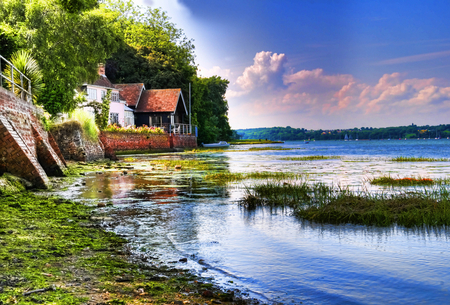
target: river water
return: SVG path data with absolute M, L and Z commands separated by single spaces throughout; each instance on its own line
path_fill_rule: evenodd
M 368 186 L 367 179 L 384 175 L 408 177 L 450 178 L 450 162 L 391 162 L 388 158 L 402 156 L 450 158 L 450 140 L 443 140 L 348 141 L 287 142 L 281 145 L 295 150 L 251 151 L 199 154 L 180 154 L 133 156 L 132 169 L 125 174 L 119 172 L 91 173 L 72 186 L 61 194 L 69 198 L 93 202 L 105 201 L 114 205 L 96 210 L 99 216 L 107 216 L 103 226 L 129 239 L 132 252 L 148 259 L 149 263 L 186 268 L 210 281 L 229 289 L 237 289 L 266 303 L 301 304 L 442 304 L 450 303 L 450 230 L 444 227 L 407 229 L 395 226 L 384 228 L 353 225 L 327 225 L 311 223 L 294 217 L 289 209 L 262 208 L 248 212 L 236 203 L 254 181 L 232 183 L 226 187 L 214 185 L 203 180 L 201 171 L 151 168 L 151 159 L 197 158 L 220 163 L 223 169 L 232 172 L 269 171 L 286 171 L 306 174 L 309 180 L 373 191 L 389 191 L 389 189 Z M 329 155 L 342 157 L 338 159 L 311 161 L 285 161 L 280 158 L 311 155 Z M 245 150 L 253 146 L 239 146 L 234 149 Z M 182 257 L 189 258 L 187 263 L 177 262 Z

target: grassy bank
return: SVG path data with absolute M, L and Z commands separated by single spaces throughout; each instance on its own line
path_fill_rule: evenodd
M 270 182 L 265 184 L 257 185 L 248 191 L 241 204 L 248 208 L 254 208 L 258 206 L 288 206 L 293 208 L 297 216 L 316 222 L 337 224 L 342 223 L 351 223 L 368 225 L 387 226 L 396 224 L 408 227 L 426 225 L 450 225 L 450 191 L 444 187 L 437 188 L 433 190 L 390 194 L 374 194 L 367 192 L 352 192 L 348 190 L 327 186 L 321 183 L 311 184 L 304 182 L 294 184 L 290 183 Z
M 441 179 L 436 179 L 416 177 L 395 178 L 388 176 L 379 177 L 370 179 L 369 178 L 369 182 L 374 185 L 397 186 L 422 186 L 440 184 L 444 184 L 448 181 Z
M 309 161 L 320 160 L 337 159 L 341 159 L 341 157 L 339 156 L 332 156 L 316 155 L 312 155 L 314 156 L 310 156 L 292 157 L 288 157 L 282 158 L 279 160 L 297 161 Z
M 280 172 L 258 172 L 240 173 L 236 173 L 223 172 L 219 173 L 215 173 L 206 175 L 203 179 L 213 181 L 219 184 L 225 184 L 231 182 L 249 179 L 266 179 L 279 180 L 294 179 L 298 179 L 303 175 L 299 174 Z
M 446 158 L 437 158 L 419 157 L 408 157 L 400 156 L 398 157 L 393 158 L 389 161 L 398 162 L 446 162 L 450 161 L 450 159 Z

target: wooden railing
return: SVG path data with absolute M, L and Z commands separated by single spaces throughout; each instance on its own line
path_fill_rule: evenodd
M 11 91 L 25 100 L 32 101 L 31 85 L 31 81 L 10 62 L 0 55 L 0 86 Z M 11 71 L 10 75 L 6 75 L 3 71 L 7 66 L 11 66 Z M 28 81 L 28 88 L 24 88 L 24 80 Z M 19 84 L 14 78 L 18 75 L 21 82 Z
M 164 124 L 160 124 L 152 125 L 155 127 L 159 127 L 163 129 L 165 133 L 171 133 L 180 135 L 184 135 L 193 134 L 195 129 L 195 126 L 187 124 L 176 123 L 172 125 L 168 123 L 162 123 Z

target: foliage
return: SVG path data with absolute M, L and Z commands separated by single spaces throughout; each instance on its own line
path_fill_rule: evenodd
M 321 160 L 335 159 L 339 159 L 342 157 L 338 156 L 331 156 L 317 155 L 314 155 L 310 156 L 292 157 L 288 157 L 282 158 L 279 160 L 297 161 L 304 161 Z
M 85 136 L 90 139 L 93 140 L 97 140 L 98 138 L 99 130 L 96 124 L 95 119 L 92 115 L 92 114 L 82 109 L 76 109 L 71 113 L 70 118 L 80 122 L 83 131 Z
M 192 88 L 192 124 L 199 126 L 198 139 L 199 143 L 207 143 L 216 142 L 219 140 L 229 140 L 232 134 L 227 115 L 228 115 L 228 103 L 225 96 L 229 81 L 218 76 L 214 76 L 208 78 L 194 77 Z
M 161 128 L 157 127 L 149 127 L 145 125 L 144 125 L 140 127 L 131 126 L 123 127 L 119 126 L 116 124 L 110 124 L 103 130 L 105 131 L 112 132 L 127 133 L 131 133 L 152 134 L 163 134 L 164 132 L 165 131 Z
M 186 100 L 190 80 L 196 74 L 196 67 L 194 63 L 194 44 L 185 35 L 181 29 L 177 29 L 174 24 L 170 22 L 166 13 L 158 9 L 140 7 L 127 0 L 107 0 L 105 9 L 117 12 L 121 15 L 115 22 L 115 26 L 123 31 L 125 43 L 113 56 L 106 61 L 106 75 L 114 82 L 134 83 L 143 82 L 147 89 L 181 88 Z
M 422 126 L 413 125 L 396 127 L 378 128 L 367 127 L 348 129 L 320 130 L 310 130 L 302 128 L 281 127 L 241 129 L 235 131 L 243 139 L 263 139 L 289 141 L 300 140 L 308 140 L 312 139 L 319 140 L 344 140 L 346 134 L 350 139 L 369 140 L 406 139 L 450 137 L 450 124 L 431 126 L 428 125 Z
M 87 105 L 88 107 L 92 107 L 94 111 L 95 117 L 95 121 L 97 125 L 100 130 L 104 130 L 107 127 L 109 119 L 109 114 L 111 99 L 111 94 L 112 90 L 108 88 L 106 95 L 102 98 L 102 102 L 94 101 L 89 102 Z
M 9 60 L 12 54 L 22 48 L 25 44 L 25 38 L 17 33 L 17 32 L 7 24 L 0 23 L 0 55 Z
M 85 81 L 90 81 L 96 79 L 98 64 L 102 62 L 118 48 L 122 37 L 120 31 L 114 27 L 113 21 L 117 18 L 117 13 L 107 12 L 98 8 L 90 9 L 96 5 L 93 0 L 59 0 L 35 1 L 5 0 L 0 7 L 0 20 L 11 28 L 15 29 L 17 34 L 26 38 L 26 48 L 30 50 L 42 70 L 45 87 L 38 101 L 50 113 L 54 115 L 60 112 L 69 112 L 73 110 L 75 105 L 73 98 L 75 93 L 74 89 Z
M 43 89 L 44 85 L 42 81 L 43 76 L 38 64 L 29 51 L 19 50 L 12 54 L 10 62 L 17 69 L 14 69 L 9 65 L 5 68 L 4 73 L 9 76 L 12 74 L 14 83 L 19 85 L 28 92 L 28 89 L 31 88 L 32 99 L 35 103 L 39 95 Z M 22 90 L 16 86 L 14 89 L 14 93 L 18 96 L 22 95 Z M 21 73 L 26 76 L 30 81 L 30 82 L 25 78 L 21 77 Z M 11 84 L 8 85 L 11 87 Z

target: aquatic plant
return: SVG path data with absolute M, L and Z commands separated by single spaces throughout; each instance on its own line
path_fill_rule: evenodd
M 446 158 L 437 158 L 419 157 L 412 157 L 398 156 L 400 157 L 396 157 L 389 160 L 395 162 L 446 162 L 450 161 L 450 159 Z
M 419 177 L 417 178 L 413 177 L 399 178 L 395 178 L 388 176 L 381 176 L 383 177 L 373 178 L 369 179 L 369 182 L 374 185 L 382 185 L 399 186 L 403 186 L 426 185 L 431 185 L 444 182 L 441 180 L 434 180 L 430 178 L 423 178 Z
M 293 157 L 289 157 L 281 158 L 280 160 L 299 161 L 305 161 L 320 160 L 335 159 L 339 159 L 342 157 L 338 156 L 334 156 L 314 155 L 313 156 L 309 156 Z
M 249 188 L 245 196 L 241 201 L 241 205 L 250 208 L 267 205 L 272 206 L 288 206 L 293 208 L 297 216 L 312 221 L 327 223 L 351 223 L 369 225 L 388 226 L 396 223 L 407 227 L 425 225 L 450 225 L 450 193 L 448 188 L 442 186 L 438 189 L 409 192 L 398 192 L 393 194 L 379 193 L 371 193 L 367 191 L 352 192 L 348 189 L 324 185 L 323 183 L 308 184 L 304 181 L 300 183 L 270 182 Z
M 209 180 L 214 181 L 219 184 L 225 184 L 229 182 L 244 180 L 249 179 L 270 179 L 275 180 L 298 179 L 304 175 L 287 172 L 258 172 L 240 173 L 236 173 L 222 172 L 220 173 L 215 173 L 209 174 L 204 177 L 205 180 Z
M 247 150 L 250 151 L 261 151 L 278 150 L 286 150 L 301 149 L 299 148 L 286 148 L 279 146 L 270 146 L 268 147 L 252 147 Z
M 253 139 L 243 139 L 239 140 L 234 140 L 230 142 L 229 143 L 233 145 L 247 145 L 264 144 L 273 144 L 283 143 L 285 142 L 281 141 L 263 140 Z

